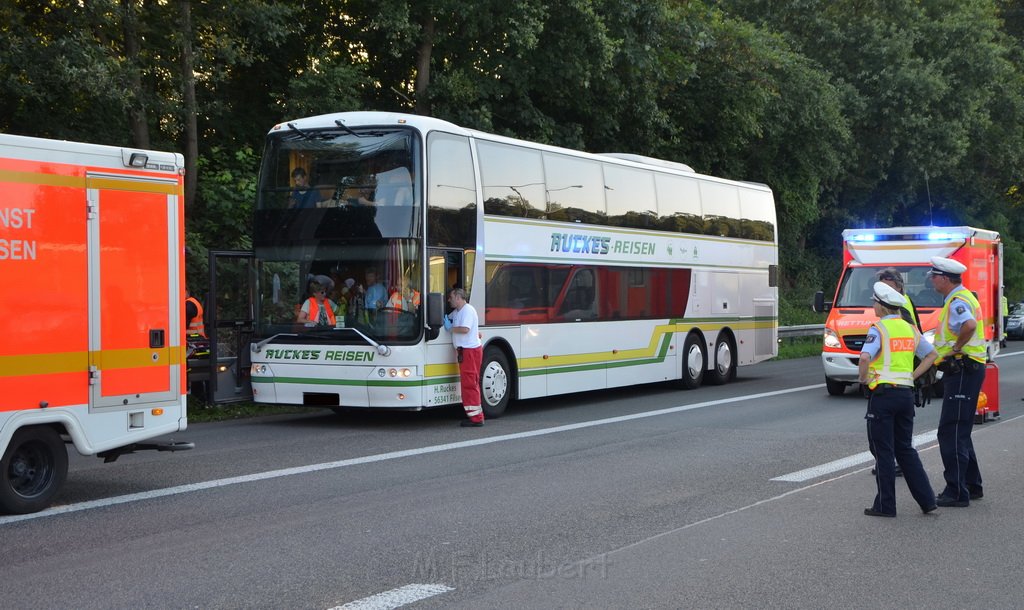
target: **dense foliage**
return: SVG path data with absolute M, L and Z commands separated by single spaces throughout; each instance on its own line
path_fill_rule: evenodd
M 1020 189 L 1024 136 L 1024 2 L 1013 0 L 227 0 L 204 2 L 139 0 L 9 0 L 0 4 L 0 132 L 183 151 L 190 177 L 187 207 L 190 252 L 246 247 L 259 154 L 266 129 L 284 119 L 324 112 L 371 109 L 426 113 L 470 127 L 587 150 L 633 152 L 685 162 L 701 172 L 770 184 L 779 205 L 785 321 L 794 322 L 815 289 L 829 289 L 839 263 L 839 232 L 846 227 L 968 224 L 1000 231 L 1005 236 L 1007 291 L 1013 300 L 1024 299 L 1024 194 Z M 193 255 L 190 276 L 202 285 L 205 260 Z

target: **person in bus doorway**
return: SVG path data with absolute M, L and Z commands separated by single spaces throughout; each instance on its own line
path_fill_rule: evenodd
M 928 274 L 936 291 L 945 298 L 934 337 L 938 368 L 943 374 L 944 395 L 937 433 L 940 453 L 944 469 L 945 488 L 937 499 L 937 505 L 947 507 L 968 507 L 969 502 L 983 497 L 982 479 L 971 436 L 978 399 L 984 380 L 987 355 L 980 304 L 975 296 L 962 283 L 961 275 L 967 268 L 962 264 L 949 258 L 931 257 L 932 268 Z
M 910 492 L 923 511 L 929 513 L 936 509 L 936 497 L 918 455 L 912 444 L 914 411 L 913 390 L 914 380 L 930 368 L 937 356 L 933 346 L 923 339 L 919 330 L 902 318 L 900 311 L 906 303 L 906 298 L 886 283 L 876 282 L 873 287 L 874 312 L 881 319 L 870 327 L 859 360 L 859 381 L 871 390 L 866 416 L 870 452 L 877 457 L 876 487 L 877 492 L 872 506 L 863 510 L 866 516 L 896 517 L 894 461 L 902 470 Z M 915 355 L 921 363 L 914 367 Z
M 308 326 L 335 326 L 336 320 L 334 312 L 336 304 L 327 297 L 328 288 L 316 280 L 310 283 L 311 296 L 304 302 L 298 313 L 297 322 L 306 324 Z
M 197 335 L 202 338 L 206 338 L 204 319 L 204 310 L 199 300 L 192 296 L 189 290 L 186 287 L 185 296 L 185 317 L 187 328 L 187 336 Z
M 468 418 L 459 424 L 463 427 L 483 427 L 484 421 L 480 390 L 480 372 L 482 357 L 482 345 L 479 334 L 478 316 L 474 307 L 467 302 L 466 292 L 461 288 L 455 288 L 449 292 L 449 303 L 454 310 L 443 317 L 444 328 L 451 332 L 453 345 L 456 349 L 460 372 L 461 391 L 464 410 Z

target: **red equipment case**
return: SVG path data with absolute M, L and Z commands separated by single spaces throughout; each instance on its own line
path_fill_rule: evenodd
M 987 362 L 985 377 L 981 391 L 985 395 L 986 399 L 983 407 L 980 397 L 976 414 L 975 423 L 981 423 L 999 417 L 999 373 L 998 366 L 993 362 Z

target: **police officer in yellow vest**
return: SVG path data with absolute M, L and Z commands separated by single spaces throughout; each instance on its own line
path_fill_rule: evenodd
M 859 381 L 871 390 L 866 416 L 869 447 L 877 459 L 876 476 L 877 492 L 872 506 L 863 510 L 866 516 L 896 517 L 895 484 L 895 464 L 899 465 L 912 496 L 926 514 L 936 509 L 935 495 L 917 453 L 912 444 L 914 411 L 913 390 L 914 380 L 929 369 L 938 355 L 916 328 L 901 317 L 900 311 L 907 300 L 889 285 L 879 281 L 873 285 L 874 310 L 880 320 L 870 327 L 860 356 Z M 920 365 L 914 367 L 915 354 L 921 359 Z
M 937 365 L 943 373 L 944 396 L 937 433 L 940 452 L 944 468 L 945 490 L 936 498 L 939 506 L 968 507 L 969 501 L 983 497 L 982 480 L 971 437 L 979 393 L 984 382 L 987 353 L 981 308 L 977 298 L 962 284 L 961 275 L 967 269 L 963 264 L 947 258 L 932 257 L 929 275 L 935 290 L 945 297 L 935 336 L 935 348 L 938 353 Z

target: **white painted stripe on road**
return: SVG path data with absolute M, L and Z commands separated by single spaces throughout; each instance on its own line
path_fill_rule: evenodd
M 390 610 L 444 593 L 455 590 L 443 584 L 411 584 L 358 600 L 330 609 L 331 610 Z
M 547 435 L 671 414 L 737 402 L 743 402 L 823 388 L 824 383 L 801 387 L 704 402 L 547 428 L 532 431 L 509 434 L 360 457 L 330 462 L 263 472 L 118 496 L 51 508 L 33 514 L 0 516 L 0 526 L 16 522 L 152 499 L 233 485 L 397 459 Z
M 802 482 L 858 465 L 874 461 L 874 459 L 870 452 L 866 451 L 854 455 L 792 473 L 773 478 L 770 481 Z M 916 447 L 937 441 L 937 430 L 932 430 L 913 437 L 912 444 Z

